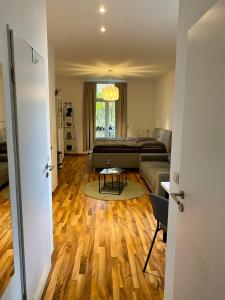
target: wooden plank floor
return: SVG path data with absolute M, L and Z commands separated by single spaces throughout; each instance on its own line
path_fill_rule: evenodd
M 146 256 L 148 252 L 155 228 L 155 222 L 147 192 L 142 198 L 126 201 L 102 201 L 89 198 L 82 194 L 81 186 L 86 183 L 97 179 L 97 175 L 89 169 L 89 156 L 66 156 L 63 168 L 59 173 L 59 184 L 53 197 L 54 244 L 55 248 L 52 259 L 52 266 L 42 299 L 71 299 L 75 300 L 96 299 L 122 299 L 159 300 L 163 299 L 164 279 L 165 249 L 160 232 L 152 254 L 151 260 L 147 269 L 147 274 L 143 274 L 142 270 Z M 128 172 L 128 179 L 143 183 L 137 172 Z
M 14 272 L 13 246 L 12 241 L 12 226 L 11 217 L 10 200 L 2 197 L 4 196 L 0 192 L 0 297 L 1 297 L 11 278 Z

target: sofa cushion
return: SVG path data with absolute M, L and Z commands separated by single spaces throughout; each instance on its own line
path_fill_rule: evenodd
M 158 181 L 160 175 L 163 174 L 170 174 L 170 165 L 168 162 L 158 161 L 144 161 L 140 163 L 140 168 L 145 175 L 146 176 L 148 177 L 151 182 L 152 186 L 154 189 L 155 190 L 157 185 L 159 184 Z
M 163 129 L 161 128 L 155 128 L 153 132 L 153 137 L 159 142 L 165 145 L 165 146 L 167 153 L 170 153 L 171 151 L 171 145 L 172 135 L 172 131 Z

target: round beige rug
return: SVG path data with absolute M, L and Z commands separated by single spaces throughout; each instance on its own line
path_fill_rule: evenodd
M 5 199 L 9 200 L 10 198 L 10 193 L 9 186 L 6 187 L 0 191 L 0 196 L 4 198 Z
M 127 200 L 136 198 L 140 197 L 145 193 L 145 189 L 144 188 L 141 184 L 131 181 L 127 181 L 127 185 L 124 188 L 120 195 L 104 194 L 99 193 L 99 183 L 98 181 L 94 181 L 84 185 L 81 190 L 86 196 L 99 200 L 109 200 L 107 201 L 114 200 Z

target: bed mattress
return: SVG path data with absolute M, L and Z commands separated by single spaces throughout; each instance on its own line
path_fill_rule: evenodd
M 160 142 L 153 138 L 137 138 L 133 139 L 129 138 L 123 139 L 119 138 L 121 139 L 109 139 L 111 140 L 104 139 L 100 139 L 96 141 L 93 149 L 93 153 L 166 153 L 166 148 L 164 144 Z

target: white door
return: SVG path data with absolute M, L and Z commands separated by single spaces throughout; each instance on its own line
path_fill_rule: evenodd
M 14 99 L 16 107 L 17 134 L 19 154 L 19 167 L 21 187 L 22 215 L 24 244 L 26 283 L 28 299 L 38 299 L 49 271 L 51 258 L 52 236 L 51 196 L 51 176 L 46 177 L 48 173 L 44 166 L 50 161 L 50 151 L 49 124 L 47 115 L 48 111 L 46 68 L 44 59 L 35 52 L 32 47 L 14 32 L 11 32 L 11 41 L 13 53 L 13 59 L 15 79 L 15 95 Z
M 184 191 L 185 197 L 183 201 L 185 211 L 178 213 L 176 226 L 177 234 L 176 244 L 175 271 L 174 300 L 225 300 L 225 235 L 224 231 L 225 225 L 225 96 L 225 0 L 220 0 L 190 29 L 188 36 L 188 48 L 185 101 L 184 108 L 180 184 L 180 189 Z M 179 208 L 170 196 L 170 210 Z M 173 215 L 170 211 L 171 223 Z M 174 210 L 174 218 L 177 214 Z

